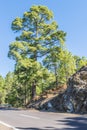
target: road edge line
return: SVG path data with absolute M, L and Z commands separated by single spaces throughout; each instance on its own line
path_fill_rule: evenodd
M 9 128 L 12 128 L 14 130 L 20 130 L 16 128 L 2 121 L 0 121 L 0 125 L 1 124 Z

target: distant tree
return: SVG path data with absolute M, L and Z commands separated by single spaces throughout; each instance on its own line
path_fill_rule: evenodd
M 58 81 L 59 79 L 60 83 L 64 83 L 62 84 L 67 83 L 68 80 L 71 75 L 75 73 L 76 67 L 75 60 L 72 54 L 67 50 L 63 50 L 62 52 L 61 50 L 60 57 L 60 64 L 58 70 Z
M 43 61 L 43 65 L 49 70 L 54 73 L 55 77 L 55 83 L 57 88 L 58 84 L 58 81 L 59 83 L 58 78 L 58 71 L 57 73 L 60 63 L 60 54 L 62 50 L 61 47 L 56 46 L 54 47 L 53 48 L 50 52 L 50 54 L 46 56 L 46 57 Z
M 33 76 L 38 74 L 37 73 L 39 68 L 38 69 L 34 69 L 37 68 L 39 63 L 36 62 L 40 62 L 43 56 L 49 55 L 49 54 L 54 47 L 55 46 L 60 46 L 62 42 L 63 43 L 65 39 L 66 33 L 58 29 L 58 26 L 56 22 L 51 19 L 53 19 L 53 15 L 52 11 L 50 11 L 47 7 L 43 6 L 32 6 L 29 11 L 24 13 L 22 18 L 17 17 L 12 23 L 12 30 L 16 32 L 19 32 L 19 36 L 17 38 L 16 36 L 16 41 L 10 44 L 9 49 L 9 57 L 15 59 L 16 63 L 16 66 L 20 63 L 25 66 L 29 67 L 31 68 L 32 66 L 31 72 L 25 72 L 28 73 L 33 73 Z M 32 99 L 34 98 L 36 94 L 37 78 L 33 78 L 32 81 Z M 33 65 L 35 65 L 34 67 L 33 69 Z M 27 65 L 28 63 L 28 66 Z
M 73 55 L 64 48 L 56 47 L 53 52 L 51 51 L 50 55 L 45 58 L 43 62 L 45 66 L 46 67 L 52 72 L 55 74 L 55 79 L 56 87 L 61 84 L 62 84 L 66 83 L 69 77 L 74 73 L 76 68 L 75 61 Z
M 74 56 L 75 61 L 76 65 L 76 72 L 78 70 L 83 66 L 87 65 L 87 58 L 85 57 Z
M 10 72 L 8 72 L 5 77 L 4 79 L 4 83 L 5 97 L 5 103 L 9 103 L 9 98 L 11 93 L 12 87 L 14 80 L 14 73 Z
M 23 98 L 24 94 L 22 89 L 23 85 L 19 82 L 18 81 L 18 77 L 14 74 L 16 73 L 12 73 L 11 72 L 7 73 L 7 74 L 5 78 L 5 80 L 4 89 L 6 93 L 5 98 L 5 103 L 11 104 L 11 105 L 16 107 L 24 105 L 23 104 Z
M 0 104 L 5 102 L 5 94 L 6 92 L 4 88 L 4 79 L 0 74 Z

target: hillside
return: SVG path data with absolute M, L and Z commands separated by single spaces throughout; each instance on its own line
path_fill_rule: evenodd
M 52 99 L 53 100 L 60 95 L 65 92 L 65 91 L 67 87 L 68 86 L 65 85 L 52 89 L 46 91 L 41 95 L 38 97 L 36 97 L 36 99 L 30 103 L 27 107 L 27 108 L 36 109 L 43 110 L 52 111 L 56 111 L 57 110 L 56 107 L 54 108 L 51 103 Z M 54 104 L 57 104 L 56 100 L 55 99 Z
M 66 86 L 62 86 L 62 87 L 47 91 L 45 95 L 42 95 L 42 98 L 40 98 L 29 105 L 29 107 L 35 108 L 38 109 L 52 111 L 56 111 L 72 113 L 87 113 L 87 66 L 83 66 L 83 67 L 70 77 L 67 84 L 67 88 Z M 44 97 L 45 96 L 47 97 Z

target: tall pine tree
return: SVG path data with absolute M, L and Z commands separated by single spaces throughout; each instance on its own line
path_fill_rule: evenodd
M 35 69 L 35 67 L 37 68 L 39 64 L 39 63 L 36 62 L 40 62 L 42 58 L 43 57 L 47 55 L 53 50 L 54 46 L 58 46 L 59 47 L 61 43 L 63 43 L 65 39 L 66 33 L 58 29 L 58 26 L 56 22 L 54 21 L 53 20 L 53 15 L 52 11 L 47 8 L 48 7 L 42 6 L 32 6 L 29 11 L 24 13 L 22 18 L 19 17 L 15 18 L 13 22 L 12 23 L 12 30 L 16 32 L 18 32 L 19 36 L 17 38 L 16 36 L 16 41 L 10 44 L 9 49 L 9 57 L 12 57 L 16 62 L 16 66 L 20 63 L 25 66 L 30 67 L 32 67 L 32 70 L 31 70 L 34 74 L 37 73 L 37 69 Z M 32 81 L 32 99 L 35 97 L 36 93 L 37 79 L 34 78 Z M 33 70 L 33 66 L 35 66 L 34 68 Z

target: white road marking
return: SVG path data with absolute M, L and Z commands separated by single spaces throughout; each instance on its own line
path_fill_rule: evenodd
M 31 118 L 36 119 L 41 119 L 39 117 L 31 116 L 23 114 L 20 114 L 20 116 Z
M 1 121 L 0 120 L 0 124 L 1 124 L 5 126 L 13 129 L 14 130 L 20 130 L 8 124 Z

